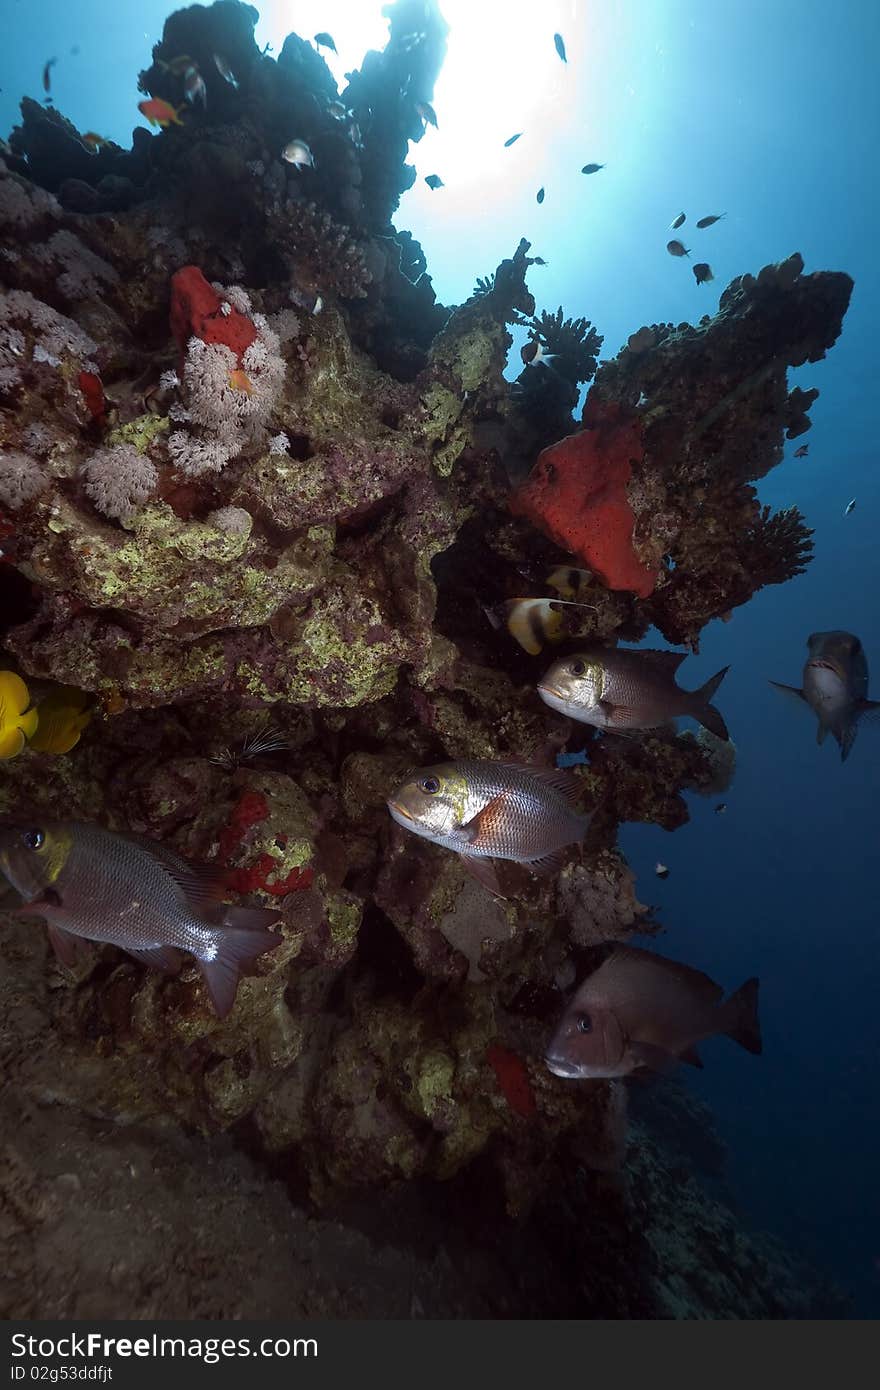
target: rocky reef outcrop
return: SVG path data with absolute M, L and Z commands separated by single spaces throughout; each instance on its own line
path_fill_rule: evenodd
M 99 1121 L 185 1126 L 207 1142 L 226 1132 L 314 1202 L 413 1180 L 449 1182 L 488 1163 L 511 1212 L 528 1213 L 576 1133 L 607 1159 L 617 1130 L 607 1083 L 570 1087 L 542 1066 L 546 1034 L 588 946 L 653 928 L 615 843 L 620 822 L 645 819 L 673 829 L 688 818 L 682 791 L 718 786 L 717 759 L 704 740 L 662 732 L 628 743 L 592 737 L 577 774 L 594 815 L 586 843 L 553 881 L 505 865 L 506 900 L 493 900 L 450 856 L 394 828 L 384 802 L 405 768 L 459 756 L 553 761 L 573 731 L 534 696 L 541 664 L 486 620 L 486 609 L 509 597 L 541 592 L 555 567 L 586 566 L 581 610 L 566 609 L 566 636 L 634 641 L 655 624 L 669 640 L 696 648 L 701 627 L 808 562 L 811 532 L 795 509 L 770 515 L 752 485 L 782 460 L 782 441 L 806 430 L 813 392 L 788 389 L 786 368 L 821 358 L 839 333 L 852 283 L 842 272 L 804 272 L 799 256 L 732 283 L 711 320 L 638 329 L 615 358 L 596 364 L 602 340 L 589 321 L 535 308 L 524 240 L 462 306 L 437 304 L 420 246 L 391 220 L 415 173 L 406 161 L 443 59 L 446 26 L 434 4 L 400 0 L 389 7 L 390 39 L 338 88 L 318 50 L 292 33 L 276 59 L 256 49 L 252 6 L 223 0 L 172 14 L 139 84 L 147 98 L 182 107 L 181 54 L 199 68 L 208 96 L 155 135 L 136 128 L 131 149 L 89 146 L 63 114 L 26 98 L 0 167 L 0 667 L 17 672 L 38 701 L 62 686 L 83 697 L 65 752 L 28 747 L 0 766 L 0 816 L 79 818 L 161 839 L 194 860 L 222 862 L 236 895 L 279 910 L 284 941 L 242 984 L 230 1018 L 215 1018 L 194 968 L 170 979 L 105 946 L 62 975 L 47 961 L 40 927 L 3 924 L 0 947 L 12 974 L 36 960 L 46 987 L 12 988 L 3 1026 L 8 1074 L 40 1104 L 63 1103 Z M 504 378 L 515 323 L 557 360 Z M 31 1045 L 50 1028 L 54 1081 Z M 583 421 L 573 419 L 579 384 L 591 381 Z M 291 140 L 306 145 L 312 163 L 282 157 Z

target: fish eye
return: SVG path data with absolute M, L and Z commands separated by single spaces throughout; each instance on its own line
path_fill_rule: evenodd
M 440 789 L 440 782 L 438 778 L 432 776 L 421 779 L 419 783 L 420 788 L 427 794 L 432 795 L 436 794 Z
M 589 1034 L 592 1030 L 592 1021 L 590 1015 L 586 1013 L 582 1013 L 577 1016 L 576 1025 L 577 1029 L 580 1033 Z
M 43 832 L 38 829 L 32 829 L 22 833 L 21 838 L 23 843 L 27 849 L 34 851 L 39 850 L 43 844 L 45 837 Z
M 575 676 L 580 676 L 584 674 L 586 670 L 586 663 L 581 660 L 576 660 L 570 664 L 570 673 Z

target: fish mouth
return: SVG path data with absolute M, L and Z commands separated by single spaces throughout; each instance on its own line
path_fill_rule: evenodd
M 393 799 L 389 799 L 386 803 L 390 812 L 394 815 L 411 822 L 416 818 L 398 802 L 394 801 Z
M 557 699 L 562 700 L 566 698 L 564 692 L 556 686 L 548 684 L 543 682 L 539 682 L 537 688 L 539 692 L 544 695 L 549 695 Z
M 580 1068 L 575 1064 L 570 1062 L 565 1058 L 549 1051 L 544 1057 L 545 1064 L 553 1074 L 566 1079 L 578 1079 L 581 1075 Z

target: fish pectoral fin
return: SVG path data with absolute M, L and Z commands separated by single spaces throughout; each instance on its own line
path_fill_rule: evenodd
M 48 927 L 48 936 L 57 958 L 68 968 L 73 968 L 76 963 L 79 947 L 79 940 L 76 936 L 49 922 Z
M 635 710 L 631 707 L 620 705 L 613 705 L 606 701 L 600 701 L 599 706 L 611 726 L 620 725 L 627 727 L 632 727 L 633 723 L 638 724 L 640 718 Z
M 527 866 L 532 873 L 543 876 L 555 876 L 564 865 L 566 857 L 566 848 L 560 848 L 537 859 L 528 861 Z
M 506 896 L 501 890 L 496 869 L 491 859 L 479 857 L 464 853 L 458 856 L 465 870 L 493 895 L 506 900 Z
M 680 1054 L 680 1060 L 685 1062 L 699 1069 L 703 1069 L 704 1065 L 695 1045 L 691 1045 Z
M 776 690 L 791 698 L 805 703 L 805 697 L 802 690 L 788 685 L 771 680 L 767 682 Z
M 647 1043 L 629 1042 L 628 1051 L 637 1063 L 657 1072 L 665 1073 L 673 1070 L 679 1061 L 678 1057 L 655 1045 Z
M 824 742 L 828 733 L 828 726 L 820 720 L 817 726 L 816 739 L 817 745 L 821 746 Z
M 170 946 L 158 946 L 153 948 L 142 950 L 127 948 L 127 954 L 150 967 L 171 974 L 177 974 L 180 968 L 182 959 L 180 953 L 174 948 Z
M 463 844 L 481 848 L 489 848 L 494 837 L 494 828 L 497 817 L 503 816 L 512 793 L 505 789 L 492 799 L 468 822 L 452 833 L 451 838 L 459 841 Z

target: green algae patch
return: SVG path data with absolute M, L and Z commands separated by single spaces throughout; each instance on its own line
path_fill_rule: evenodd
M 105 441 L 107 446 L 126 444 L 134 446 L 140 454 L 145 454 L 156 438 L 170 428 L 170 418 L 147 413 L 110 432 Z

